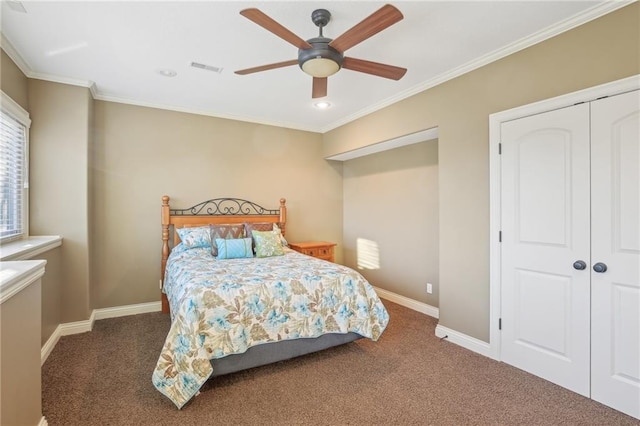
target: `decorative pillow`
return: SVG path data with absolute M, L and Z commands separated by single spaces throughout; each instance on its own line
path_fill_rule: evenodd
M 260 231 L 272 231 L 274 223 L 270 222 L 256 222 L 252 223 L 246 222 L 245 224 L 244 222 L 245 230 L 245 235 L 248 236 L 252 236 L 252 232 L 253 230 Z
M 252 231 L 256 249 L 256 257 L 267 257 L 284 255 L 284 251 L 282 245 L 279 234 L 273 231 Z
M 208 247 L 211 246 L 211 236 L 209 226 L 203 226 L 201 227 L 188 227 L 178 228 L 177 231 L 179 237 L 184 246 L 187 248 Z
M 244 224 L 219 224 L 215 225 L 211 224 L 210 227 L 210 235 L 212 254 L 215 258 L 218 254 L 216 239 L 237 239 L 245 237 L 244 228 Z
M 245 229 L 245 236 L 252 237 L 252 233 L 255 229 L 255 231 L 272 231 L 274 223 L 270 222 L 255 222 L 251 223 L 247 222 L 244 223 Z M 255 241 L 253 241 L 252 246 L 255 254 Z
M 273 232 L 275 232 L 279 235 L 281 242 L 282 245 L 288 247 L 288 243 L 284 236 L 283 237 L 282 232 L 280 228 L 277 224 L 274 223 L 273 226 Z
M 230 239 L 217 238 L 216 243 L 218 251 L 217 259 L 249 258 L 253 257 L 252 242 L 252 238 Z

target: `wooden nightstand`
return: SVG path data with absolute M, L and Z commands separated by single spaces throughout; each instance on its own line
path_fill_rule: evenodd
M 299 243 L 289 243 L 289 247 L 294 250 L 307 255 L 332 262 L 334 262 L 334 246 L 336 246 L 336 243 L 324 242 L 301 242 Z

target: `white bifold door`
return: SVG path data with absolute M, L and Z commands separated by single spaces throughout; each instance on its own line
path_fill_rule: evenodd
M 636 91 L 502 123 L 501 128 L 501 360 L 640 419 L 640 94 Z

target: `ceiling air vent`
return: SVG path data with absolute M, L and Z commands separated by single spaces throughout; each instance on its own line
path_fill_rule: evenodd
M 200 63 L 195 62 L 191 62 L 192 67 L 206 70 L 214 72 L 220 74 L 224 68 L 212 66 Z

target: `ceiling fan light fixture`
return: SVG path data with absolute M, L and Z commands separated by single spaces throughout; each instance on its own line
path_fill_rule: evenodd
M 299 50 L 298 57 L 299 66 L 304 72 L 313 77 L 324 78 L 334 74 L 340 70 L 344 58 L 340 52 L 330 46 L 331 39 L 320 37 L 308 40 L 308 43 L 313 47 Z
M 327 96 L 327 85 L 328 77 L 336 73 L 343 67 L 350 70 L 395 80 L 402 78 L 407 70 L 399 67 L 359 59 L 344 57 L 345 51 L 369 38 L 403 19 L 402 13 L 394 6 L 386 4 L 335 39 L 323 37 L 323 28 L 331 21 L 331 13 L 325 9 L 315 9 L 311 15 L 312 21 L 319 29 L 319 36 L 306 41 L 295 34 L 255 7 L 242 10 L 240 14 L 275 35 L 298 48 L 298 56 L 297 63 L 303 72 L 313 77 L 312 99 L 321 98 Z M 296 60 L 291 60 L 235 71 L 236 74 L 243 75 L 295 65 Z
M 302 63 L 301 67 L 304 72 L 311 76 L 321 78 L 330 76 L 334 74 L 340 70 L 340 65 L 333 60 L 328 58 L 317 57 L 315 58 L 309 59 L 303 63 Z

